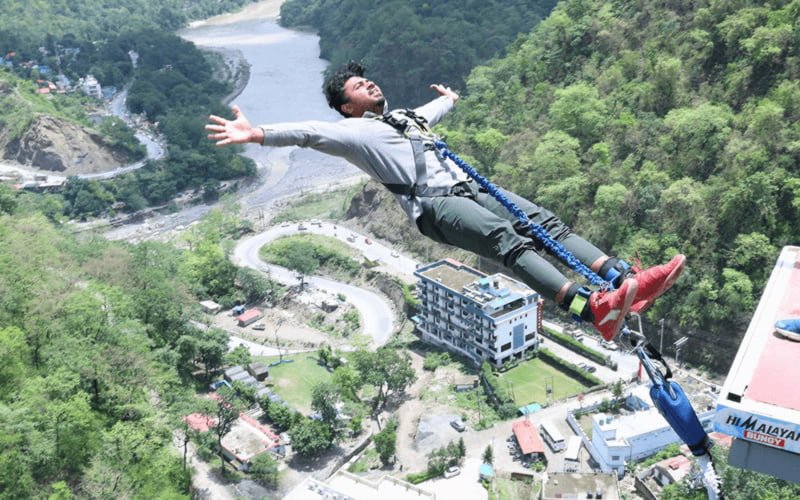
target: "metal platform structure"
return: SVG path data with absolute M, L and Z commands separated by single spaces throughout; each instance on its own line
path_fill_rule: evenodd
M 714 419 L 715 430 L 734 437 L 729 456 L 729 463 L 734 466 L 760 472 L 789 481 L 800 483 L 800 357 L 800 342 L 789 340 L 775 333 L 775 322 L 781 319 L 800 318 L 800 247 L 788 246 L 783 248 L 772 272 L 720 394 Z

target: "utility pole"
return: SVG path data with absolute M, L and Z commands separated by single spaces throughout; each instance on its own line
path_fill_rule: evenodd
M 659 352 L 663 354 L 663 343 L 664 323 L 664 318 L 659 319 L 660 327 L 660 345 Z
M 673 344 L 675 346 L 676 352 L 676 364 L 679 368 L 680 366 L 679 360 L 679 356 L 682 346 L 688 341 L 688 337 L 684 336 L 677 341 Z
M 279 354 L 279 363 L 283 364 L 282 363 L 283 359 L 282 358 L 282 351 L 279 343 L 278 332 L 279 328 L 283 325 L 283 320 L 279 320 L 277 324 L 275 332 L 276 344 Z

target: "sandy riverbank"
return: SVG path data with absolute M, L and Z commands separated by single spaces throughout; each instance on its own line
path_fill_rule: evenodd
M 209 25 L 221 25 L 250 20 L 267 19 L 274 19 L 278 17 L 283 0 L 264 0 L 257 3 L 248 5 L 238 12 L 219 15 L 205 20 L 196 21 L 189 24 L 190 28 L 198 26 Z

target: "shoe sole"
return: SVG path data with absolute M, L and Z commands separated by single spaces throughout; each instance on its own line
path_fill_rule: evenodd
M 614 334 L 610 339 L 606 339 L 601 332 L 601 336 L 607 341 L 613 341 L 618 335 L 621 327 L 631 309 L 636 293 L 638 289 L 638 285 L 635 280 L 629 279 L 630 281 L 623 305 L 619 310 L 619 315 L 613 327 Z
M 792 341 L 800 342 L 800 332 L 785 329 L 776 327 L 775 332 L 780 336 Z
M 679 278 L 685 267 L 686 257 L 683 254 L 678 264 L 667 277 L 659 291 L 648 300 L 646 299 L 638 302 L 631 307 L 631 311 L 640 314 L 650 308 L 655 301 L 657 299 L 672 287 Z

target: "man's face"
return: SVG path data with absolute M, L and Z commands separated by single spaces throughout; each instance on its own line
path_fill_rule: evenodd
M 378 86 L 373 82 L 362 77 L 351 77 L 346 82 L 344 86 L 344 94 L 348 102 L 341 105 L 341 110 L 353 117 L 361 117 L 367 110 L 377 114 L 382 114 L 385 102 L 382 92 Z

